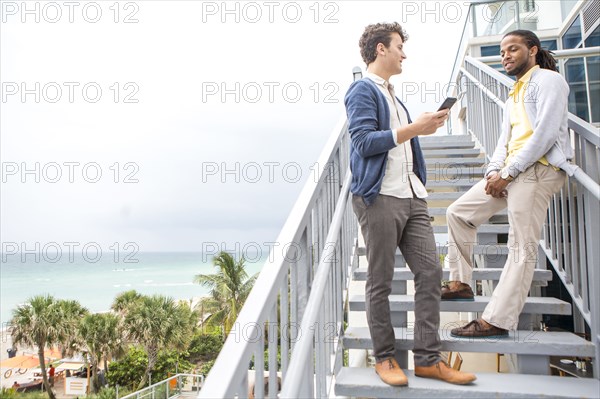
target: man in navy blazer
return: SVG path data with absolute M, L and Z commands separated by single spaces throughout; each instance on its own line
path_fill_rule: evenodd
M 367 26 L 359 42 L 362 57 L 367 65 L 366 77 L 351 84 L 345 98 L 349 133 L 351 137 L 350 164 L 353 176 L 351 187 L 353 208 L 359 222 L 366 245 L 368 265 L 366 288 L 366 312 L 376 360 L 375 370 L 382 380 L 391 385 L 407 385 L 408 380 L 395 359 L 395 338 L 391 320 L 388 296 L 391 292 L 396 248 L 400 249 L 415 277 L 415 306 L 414 351 L 415 376 L 434 378 L 457 384 L 468 384 L 477 378 L 472 374 L 459 372 L 449 367 L 440 357 L 439 317 L 442 270 L 436 252 L 436 246 L 427 206 L 426 175 L 425 163 L 418 139 L 419 135 L 432 135 L 448 118 L 448 110 L 422 114 L 413 122 L 406 109 L 396 96 L 393 87 L 389 82 L 390 77 L 402 73 L 402 63 L 406 58 L 403 48 L 407 35 L 398 23 L 380 23 Z

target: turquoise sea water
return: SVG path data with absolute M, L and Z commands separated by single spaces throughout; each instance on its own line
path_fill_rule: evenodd
M 32 255 L 24 262 L 17 256 L 7 256 L 0 265 L 0 319 L 3 328 L 11 317 L 12 311 L 16 306 L 26 301 L 29 297 L 40 294 L 49 294 L 62 299 L 74 299 L 93 312 L 108 310 L 117 293 L 133 289 L 144 294 L 160 294 L 179 299 L 187 300 L 207 294 L 207 289 L 192 282 L 195 274 L 208 274 L 213 272 L 212 257 L 201 253 L 137 253 L 133 260 L 138 259 L 138 263 L 125 263 L 123 259 L 116 263 L 110 256 L 103 256 L 97 263 L 92 263 L 79 256 L 71 260 L 65 255 L 55 264 L 42 260 L 36 262 Z M 259 272 L 267 256 L 245 263 L 249 275 Z

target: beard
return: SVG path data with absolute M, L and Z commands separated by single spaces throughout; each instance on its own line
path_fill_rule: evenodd
M 506 71 L 509 76 L 516 76 L 526 71 L 527 65 L 527 63 L 521 63 L 523 64 L 515 65 L 511 71 Z

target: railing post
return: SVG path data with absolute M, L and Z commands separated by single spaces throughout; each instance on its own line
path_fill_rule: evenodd
M 591 321 L 590 325 L 591 339 L 595 346 L 594 377 L 600 380 L 600 290 L 600 271 L 598 267 L 600 264 L 600 248 L 597 244 L 597 238 L 600 237 L 600 208 L 600 202 L 589 190 L 585 190 L 584 199 L 588 220 L 596 222 L 586 223 L 586 227 L 587 253 L 587 268 L 589 275 L 588 279 L 589 289 L 589 297 Z M 587 143 L 584 147 L 585 158 L 588 164 L 587 170 L 590 178 L 596 181 L 600 181 L 600 172 L 595 164 L 598 162 L 597 154 L 598 148 Z
M 277 341 L 278 335 L 277 312 L 277 302 L 276 300 L 270 313 L 268 321 L 268 361 L 269 371 L 268 398 L 277 398 L 278 388 L 278 379 L 277 372 L 278 368 L 277 355 L 278 348 Z
M 311 249 L 309 237 L 310 232 L 306 229 L 302 235 L 299 243 L 295 243 L 294 257 L 293 259 L 297 262 L 292 263 L 292 272 L 296 272 L 296 285 L 294 288 L 296 300 L 296 305 L 297 317 L 296 321 L 298 326 L 299 326 L 303 317 L 310 294 L 311 277 L 312 273 L 311 256 L 310 251 Z

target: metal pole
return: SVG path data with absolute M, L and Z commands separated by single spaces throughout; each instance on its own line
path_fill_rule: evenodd
M 520 12 L 519 7 L 520 9 L 519 1 L 517 0 L 515 2 L 515 13 L 516 23 L 517 29 L 521 29 Z

